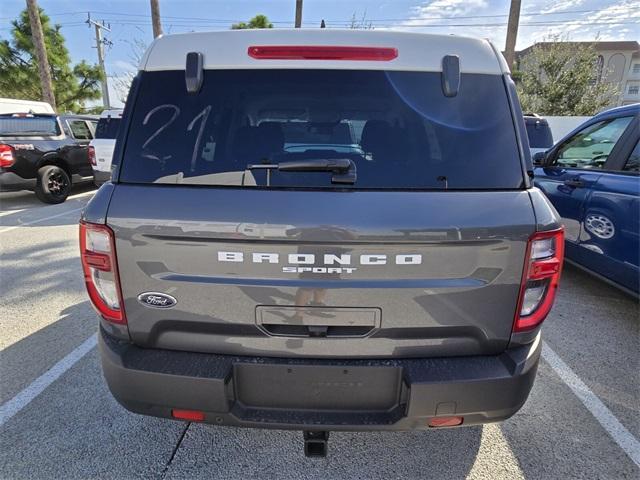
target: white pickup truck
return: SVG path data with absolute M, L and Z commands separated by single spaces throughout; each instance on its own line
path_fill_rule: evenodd
M 115 109 L 103 111 L 97 124 L 95 138 L 90 142 L 89 149 L 89 156 L 94 173 L 95 182 L 98 186 L 110 179 L 111 175 L 111 164 L 117 135 L 122 115 L 122 109 Z

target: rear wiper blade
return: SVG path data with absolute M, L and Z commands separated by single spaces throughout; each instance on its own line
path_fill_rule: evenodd
M 246 170 L 253 170 L 262 169 L 271 170 L 276 170 L 286 172 L 333 172 L 332 183 L 338 183 L 353 184 L 356 180 L 356 167 L 354 162 L 347 158 L 340 158 L 338 159 L 309 159 L 297 161 L 289 161 L 276 164 L 253 164 L 247 165 Z

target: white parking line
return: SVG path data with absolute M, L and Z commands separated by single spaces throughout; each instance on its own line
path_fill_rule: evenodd
M 71 194 L 68 198 L 67 196 L 67 200 L 70 200 L 80 198 L 91 195 L 93 195 L 97 192 L 94 190 L 92 190 L 90 191 L 72 195 Z
M 85 206 L 79 208 L 66 211 L 58 214 L 35 220 L 26 222 L 16 225 L 0 229 L 0 233 L 4 233 L 24 226 L 27 226 L 45 221 L 63 216 L 72 213 L 81 211 Z
M 0 211 L 0 217 L 12 214 L 16 214 L 24 211 L 28 209 L 25 208 L 24 209 L 10 210 L 4 211 Z
M 94 334 L 75 349 L 54 365 L 50 369 L 35 380 L 28 386 L 14 397 L 3 404 L 0 408 L 0 426 L 1 426 L 24 408 L 50 385 L 68 370 L 97 345 L 97 334 Z
M 627 454 L 636 465 L 640 467 L 640 443 L 629 430 L 625 428 L 613 414 L 604 404 L 573 371 L 549 346 L 546 342 L 543 342 L 543 348 L 542 355 L 544 359 L 552 368 L 555 372 L 580 400 L 582 403 L 609 434 L 622 450 Z

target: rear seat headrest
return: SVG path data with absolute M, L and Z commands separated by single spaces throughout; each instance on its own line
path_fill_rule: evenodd
M 387 121 L 383 120 L 368 120 L 365 124 L 362 132 L 360 144 L 363 150 L 368 153 L 374 153 L 384 148 L 384 145 L 389 142 L 389 137 L 392 133 L 393 129 Z
M 261 142 L 268 155 L 282 151 L 284 147 L 284 135 L 281 123 L 279 122 L 266 121 L 259 124 L 257 128 L 257 134 L 258 136 L 257 141 Z

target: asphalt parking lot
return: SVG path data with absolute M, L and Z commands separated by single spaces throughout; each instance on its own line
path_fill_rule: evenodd
M 93 191 L 77 190 L 64 205 L 42 205 L 29 193 L 0 193 L 0 477 L 9 479 L 88 478 L 363 478 L 640 478 L 640 316 L 637 302 L 570 266 L 565 269 L 558 299 L 544 327 L 545 347 L 537 379 L 528 402 L 518 414 L 505 423 L 480 427 L 408 433 L 332 433 L 327 459 L 308 459 L 303 456 L 301 432 L 234 429 L 168 421 L 129 414 L 112 399 L 101 375 L 95 344 L 96 318 L 84 292 L 77 247 L 77 219 Z

